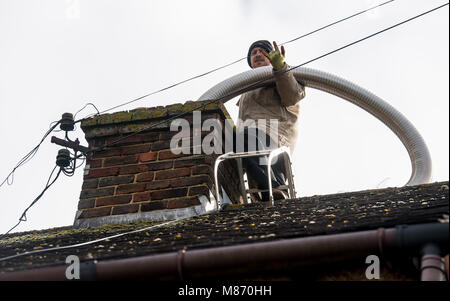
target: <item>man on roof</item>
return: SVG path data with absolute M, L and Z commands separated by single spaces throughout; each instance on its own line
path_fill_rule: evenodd
M 272 45 L 268 40 L 260 40 L 253 43 L 248 50 L 247 60 L 249 65 L 252 69 L 271 65 L 275 81 L 274 85 L 266 86 L 244 93 L 238 101 L 239 111 L 237 126 L 237 132 L 244 136 L 244 151 L 251 151 L 275 148 L 283 146 L 289 147 L 291 155 L 296 144 L 299 112 L 299 101 L 305 97 L 305 88 L 297 82 L 285 61 L 285 48 L 281 45 L 281 52 L 275 40 Z M 267 173 L 265 164 L 261 163 L 260 158 L 256 157 L 244 158 L 243 163 L 247 173 L 257 184 L 259 189 L 268 189 Z M 277 187 L 286 184 L 286 178 L 284 174 L 284 163 L 281 157 L 272 166 L 273 173 L 271 175 L 272 187 Z M 281 190 L 274 189 L 274 199 L 286 198 L 286 194 Z M 262 193 L 262 201 L 269 201 L 269 193 Z M 255 141 L 256 138 L 256 146 L 249 145 L 249 141 Z M 237 149 L 242 149 L 242 145 L 236 145 Z

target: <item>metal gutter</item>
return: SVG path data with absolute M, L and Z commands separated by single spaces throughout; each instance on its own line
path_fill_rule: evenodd
M 378 255 L 383 258 L 400 254 L 404 257 L 408 255 L 421 255 L 422 248 L 431 243 L 439 247 L 440 253 L 448 255 L 448 240 L 449 230 L 448 223 L 435 223 L 418 225 L 400 226 L 393 228 L 328 235 L 243 244 L 239 245 L 191 250 L 113 260 L 93 261 L 81 265 L 81 280 L 97 280 L 136 279 L 140 278 L 165 280 L 205 278 L 277 269 L 293 266 L 299 267 L 350 260 L 360 257 L 364 260 L 368 255 Z M 0 280 L 17 280 L 21 281 L 34 280 L 66 280 L 65 273 L 66 265 L 0 274 Z M 435 275 L 431 275 L 428 280 L 443 280 Z

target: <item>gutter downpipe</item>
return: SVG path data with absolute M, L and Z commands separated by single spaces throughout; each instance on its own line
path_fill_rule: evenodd
M 264 267 L 269 264 L 273 267 L 306 266 L 322 263 L 330 263 L 353 259 L 360 257 L 362 263 L 368 255 L 378 254 L 383 258 L 393 255 L 405 256 L 411 254 L 429 253 L 431 243 L 439 248 L 441 254 L 448 254 L 448 240 L 449 230 L 448 223 L 431 223 L 414 225 L 398 226 L 393 228 L 328 235 L 263 242 L 259 242 L 234 246 L 218 247 L 194 250 L 182 250 L 175 252 L 157 255 L 152 255 L 114 260 L 94 261 L 86 262 L 81 264 L 81 280 L 109 280 L 130 278 L 134 279 L 138 278 L 168 280 L 202 278 L 212 277 L 222 275 L 235 275 L 240 273 L 257 272 L 268 270 Z M 66 265 L 0 274 L 0 281 L 11 280 L 19 281 L 66 280 L 65 273 L 67 266 Z M 422 270 L 422 280 L 444 280 L 441 274 L 439 278 L 434 268 L 427 268 Z M 428 258 L 424 256 L 422 262 L 428 265 Z
M 424 246 L 421 251 L 422 256 L 421 261 L 421 281 L 443 281 L 447 280 L 446 277 L 446 271 L 444 259 L 442 257 L 441 252 L 439 246 L 432 243 L 429 243 Z

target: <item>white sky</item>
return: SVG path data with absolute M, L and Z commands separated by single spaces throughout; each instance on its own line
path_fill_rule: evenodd
M 276 40 L 279 44 L 382 2 L 369 0 L 285 0 L 281 1 L 249 0 L 132 1 L 68 0 L 0 0 L 0 182 L 6 177 L 20 159 L 38 143 L 53 121 L 58 120 L 64 112 L 76 112 L 88 102 L 93 102 L 101 111 L 246 56 L 249 45 L 257 39 Z M 337 75 L 371 91 L 395 107 L 415 125 L 429 147 L 433 162 L 433 181 L 449 180 L 449 6 L 306 66 Z M 400 141 L 386 126 L 366 112 L 341 99 L 316 90 L 307 89 L 307 97 L 302 101 L 298 144 L 293 155 L 296 188 L 299 196 L 308 196 L 385 187 L 402 186 L 408 181 L 411 171 L 409 156 Z M 441 0 L 397 0 L 370 13 L 362 15 L 311 36 L 286 45 L 286 62 L 291 65 L 297 65 L 377 31 L 445 3 Z M 13 185 L 0 186 L 0 234 L 10 229 L 18 220 L 23 211 L 42 190 L 54 165 L 59 146 L 50 143 L 50 135 L 32 160 L 15 172 Z M 82 183 L 83 168 L 79 168 L 71 179 L 61 174 L 59 179 L 27 214 L 28 221 L 21 224 L 13 232 L 71 225 L 74 219 Z M 141 107 L 150 107 L 195 100 L 214 85 L 249 68 L 245 60 L 230 67 L 116 110 L 121 111 Z M 233 118 L 238 118 L 235 98 L 226 104 Z M 81 128 L 69 135 L 87 145 Z M 93 112 L 92 107 L 78 114 L 83 117 Z M 62 133 L 52 133 L 62 138 Z

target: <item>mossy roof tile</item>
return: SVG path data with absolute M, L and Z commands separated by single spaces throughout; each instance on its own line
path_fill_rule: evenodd
M 85 246 L 24 256 L 6 261 L 0 261 L 0 273 L 4 272 L 34 268 L 64 263 L 67 255 L 78 255 L 80 260 L 121 258 L 177 251 L 184 248 L 193 249 L 224 246 L 263 241 L 358 231 L 371 230 L 381 227 L 392 227 L 402 224 L 412 224 L 442 221 L 448 223 L 449 201 L 448 181 L 411 187 L 391 188 L 318 196 L 314 196 L 276 202 L 274 207 L 266 207 L 260 204 L 232 206 L 225 210 L 218 212 L 177 221 L 141 232 L 137 232 Z M 70 245 L 159 224 L 160 222 L 141 222 L 132 224 L 107 225 L 99 227 L 84 229 L 73 229 L 69 227 L 9 234 L 0 238 L 0 258 L 28 251 Z

